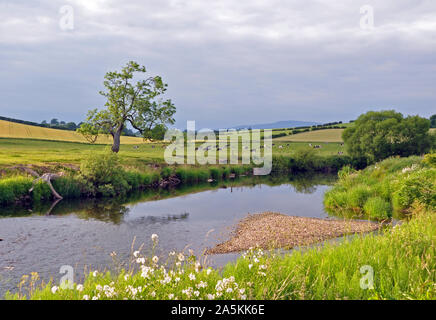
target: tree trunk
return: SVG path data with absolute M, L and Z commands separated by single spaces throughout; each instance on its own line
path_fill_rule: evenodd
M 118 153 L 120 149 L 120 144 L 121 130 L 117 130 L 113 135 L 113 141 L 112 150 L 114 153 Z

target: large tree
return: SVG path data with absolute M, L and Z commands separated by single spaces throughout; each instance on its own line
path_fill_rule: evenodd
M 430 120 L 416 116 L 409 116 L 404 118 L 402 114 L 391 110 L 376 112 L 371 111 L 361 115 L 354 123 L 354 125 L 345 129 L 342 136 L 347 148 L 348 153 L 354 157 L 365 157 L 369 163 L 381 160 L 390 156 L 398 155 L 402 156 L 417 155 L 425 153 L 429 151 L 432 145 L 432 138 L 429 132 Z
M 173 116 L 176 110 L 170 99 L 164 101 L 160 96 L 164 94 L 167 88 L 167 84 L 163 83 L 161 77 L 157 76 L 137 80 L 134 85 L 134 73 L 145 74 L 146 68 L 133 61 L 131 61 L 119 72 L 108 72 L 105 76 L 104 85 L 106 90 L 99 93 L 106 98 L 105 108 L 102 110 L 95 109 L 88 112 L 87 121 L 77 130 L 81 133 L 90 141 L 95 139 L 89 139 L 90 136 L 95 136 L 99 134 L 111 134 L 113 138 L 112 152 L 118 152 L 120 147 L 120 138 L 127 124 L 129 124 L 141 133 L 144 139 L 153 137 L 153 128 L 160 127 L 175 123 Z

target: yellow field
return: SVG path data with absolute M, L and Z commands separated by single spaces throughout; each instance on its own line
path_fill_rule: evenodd
M 293 135 L 285 136 L 274 139 L 274 141 L 279 141 L 302 142 L 341 142 L 343 141 L 341 136 L 344 129 L 323 129 L 325 130 L 307 131 L 309 132 L 298 133 Z
M 27 125 L 6 121 L 0 120 L 0 138 L 25 138 L 62 141 L 77 142 L 87 142 L 83 136 L 73 131 L 54 129 Z M 121 136 L 121 144 L 137 144 L 144 143 L 143 138 Z M 112 136 L 102 135 L 97 138 L 96 144 L 112 144 Z

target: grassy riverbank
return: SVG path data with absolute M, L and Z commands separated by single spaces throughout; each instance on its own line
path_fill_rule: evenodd
M 435 154 L 428 154 L 424 158 L 415 156 L 404 158 L 390 158 L 370 166 L 363 170 L 356 171 L 347 166 L 339 172 L 339 180 L 335 187 L 326 193 L 324 203 L 327 210 L 334 215 L 359 218 L 363 217 L 378 220 L 386 219 L 392 217 L 400 217 L 411 212 L 413 203 L 417 201 L 429 208 L 436 208 L 436 179 Z
M 419 206 L 415 206 L 412 219 L 400 226 L 388 229 L 377 235 L 356 236 L 339 244 L 327 244 L 321 247 L 296 250 L 289 254 L 266 254 L 260 250 L 251 250 L 238 259 L 236 263 L 227 264 L 222 272 L 200 264 L 195 257 L 178 253 L 171 254 L 167 257 L 144 257 L 138 252 L 134 252 L 132 267 L 117 274 L 90 272 L 83 284 L 75 284 L 70 289 L 51 284 L 40 284 L 37 273 L 23 277 L 18 294 L 6 294 L 7 299 L 170 299 L 379 299 L 436 299 L 436 293 L 436 243 L 436 213 Z M 154 244 L 158 242 L 154 235 Z
M 208 182 L 226 180 L 244 175 L 252 175 L 253 164 L 243 165 L 200 165 L 190 166 L 186 165 L 168 166 L 164 162 L 151 165 L 135 166 L 129 165 L 123 154 L 117 155 L 102 149 L 95 152 L 87 152 L 81 155 L 82 159 L 80 165 L 59 163 L 40 165 L 23 165 L 10 166 L 0 170 L 0 205 L 9 206 L 19 203 L 27 204 L 53 200 L 53 195 L 48 185 L 41 181 L 34 186 L 33 191 L 29 192 L 35 179 L 28 171 L 30 169 L 40 175 L 47 173 L 58 173 L 57 177 L 52 181 L 54 189 L 65 199 L 112 197 L 121 196 L 137 190 L 153 190 L 180 185 L 195 185 Z M 310 148 L 306 150 L 300 149 L 291 154 L 274 155 L 272 162 L 272 174 L 283 175 L 293 174 L 332 173 L 336 172 L 345 165 L 360 166 L 359 162 L 345 156 L 320 155 Z

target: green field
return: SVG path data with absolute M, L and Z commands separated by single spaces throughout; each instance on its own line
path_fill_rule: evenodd
M 342 133 L 345 129 L 324 129 L 322 130 L 318 130 L 299 133 L 285 136 L 273 139 L 276 141 L 287 141 L 296 142 L 294 141 L 303 142 L 342 142 Z
M 78 164 L 91 152 L 102 152 L 109 147 L 106 145 L 95 145 L 83 143 L 55 141 L 28 139 L 12 139 L 0 138 L 0 167 L 2 167 L 19 164 L 33 164 L 37 165 L 63 163 L 72 164 Z M 141 166 L 156 163 L 163 163 L 164 150 L 167 144 L 163 143 L 141 143 L 136 150 L 132 145 L 122 145 L 119 154 L 125 166 L 143 167 Z M 307 149 L 313 149 L 318 155 L 334 155 L 341 151 L 345 152 L 344 147 L 339 143 L 321 143 L 321 149 L 314 149 L 304 142 L 282 142 L 278 143 L 274 140 L 273 155 L 290 155 L 298 150 Z

